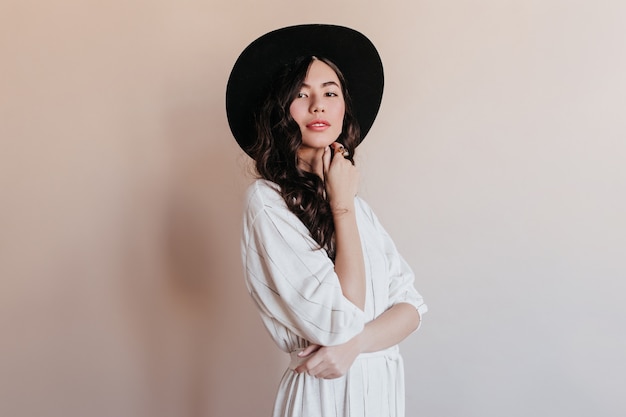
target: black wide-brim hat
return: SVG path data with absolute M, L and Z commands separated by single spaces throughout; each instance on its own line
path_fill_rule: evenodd
M 348 90 L 352 100 L 353 113 L 359 124 L 361 133 L 359 144 L 369 131 L 377 115 L 382 98 L 384 83 L 383 67 L 379 54 L 370 40 L 358 31 L 342 26 L 322 24 L 307 24 L 278 29 L 261 36 L 244 49 L 234 65 L 229 78 L 226 91 L 226 108 L 228 120 L 232 133 L 242 149 L 247 152 L 256 141 L 255 114 L 266 98 L 270 85 L 281 70 L 294 63 L 297 58 L 312 56 L 327 58 L 335 64 L 345 77 Z

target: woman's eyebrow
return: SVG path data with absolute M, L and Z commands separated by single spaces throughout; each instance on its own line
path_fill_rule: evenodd
M 328 81 L 321 84 L 321 87 L 326 87 L 332 85 L 339 87 L 338 83 L 334 81 Z M 311 87 L 310 85 L 306 83 L 302 83 L 302 87 L 308 88 L 312 88 Z

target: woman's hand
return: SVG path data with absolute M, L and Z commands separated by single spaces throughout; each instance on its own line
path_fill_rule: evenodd
M 334 142 L 330 147 L 326 148 L 323 157 L 323 171 L 327 196 L 333 212 L 348 210 L 353 207 L 355 197 L 357 193 L 359 181 L 359 172 L 352 162 L 343 156 L 343 147 L 339 142 Z
M 361 351 L 360 336 L 358 335 L 344 344 L 334 346 L 322 347 L 314 344 L 309 346 L 299 354 L 300 357 L 308 359 L 294 370 L 299 374 L 304 372 L 310 375 L 318 378 L 331 379 L 340 377 L 346 374 L 356 358 Z

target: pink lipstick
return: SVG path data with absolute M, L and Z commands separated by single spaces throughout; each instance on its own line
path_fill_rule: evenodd
M 322 131 L 330 127 L 330 123 L 328 121 L 321 119 L 316 119 L 307 124 L 306 127 L 311 130 L 318 131 Z

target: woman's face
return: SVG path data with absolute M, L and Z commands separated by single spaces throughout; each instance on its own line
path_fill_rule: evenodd
M 304 81 L 297 96 L 290 105 L 290 114 L 300 127 L 302 138 L 301 148 L 310 148 L 323 149 L 336 141 L 342 131 L 345 111 L 345 103 L 340 82 L 337 75 L 332 68 L 322 61 L 314 59 L 309 67 Z

